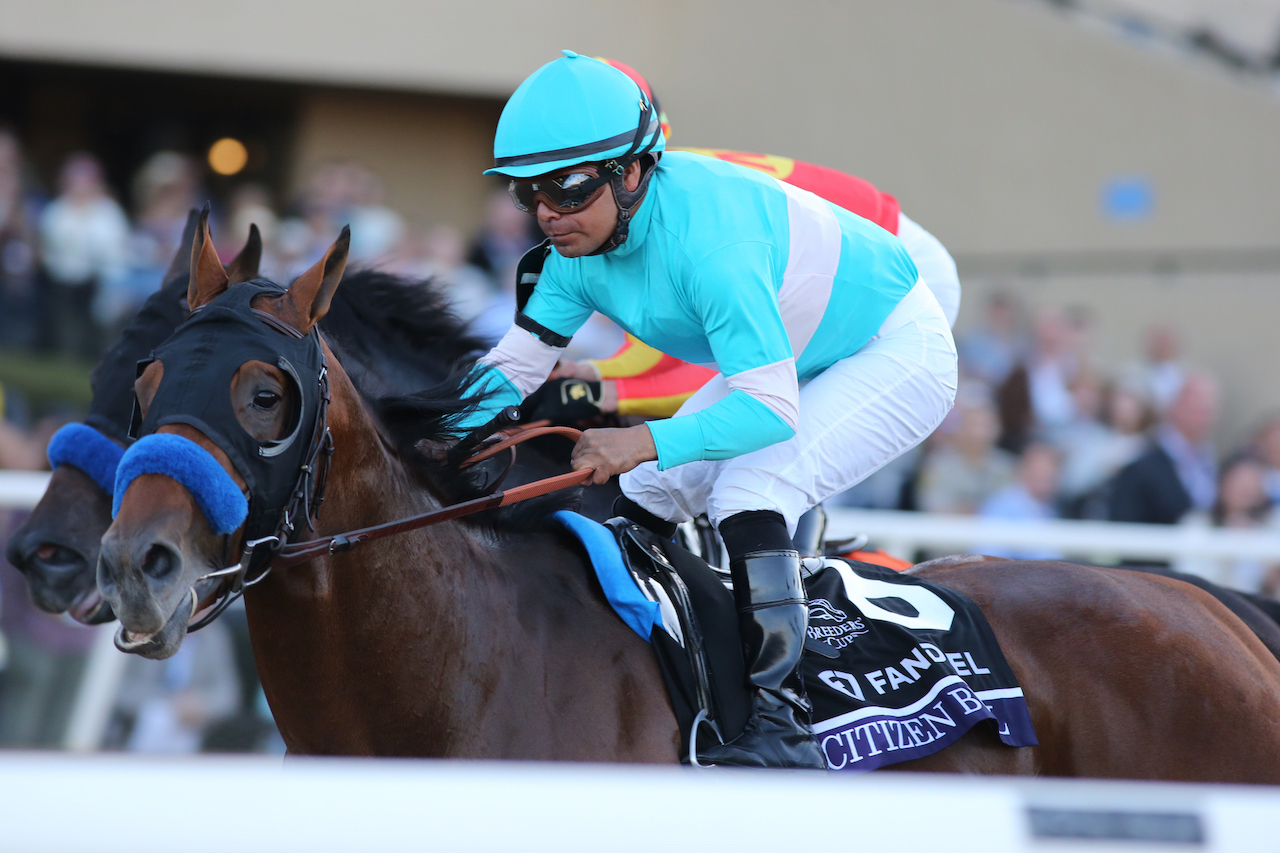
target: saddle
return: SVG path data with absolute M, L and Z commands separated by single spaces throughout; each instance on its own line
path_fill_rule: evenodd
M 811 614 L 800 671 L 813 706 L 814 729 L 832 770 L 864 771 L 928 755 L 954 742 L 976 724 L 993 724 L 1001 740 L 1012 747 L 1037 744 L 1022 692 L 979 608 L 966 595 L 878 565 L 833 557 L 805 557 L 803 567 Z M 718 741 L 727 742 L 741 734 L 751 710 L 729 576 L 683 548 L 628 520 L 616 517 L 605 524 L 619 548 L 623 567 L 643 597 L 654 605 L 661 618 L 653 620 L 649 638 L 680 727 L 682 761 L 697 765 L 697 755 Z

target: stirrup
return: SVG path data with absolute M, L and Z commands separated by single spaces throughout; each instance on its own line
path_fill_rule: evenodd
M 717 766 L 699 763 L 697 753 L 697 737 L 701 725 L 706 725 L 710 727 L 720 745 L 726 743 L 717 723 L 709 718 L 706 709 L 700 709 L 691 726 L 689 740 L 689 762 L 691 766 L 707 769 Z

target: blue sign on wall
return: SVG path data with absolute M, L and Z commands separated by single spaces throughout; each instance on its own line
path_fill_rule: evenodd
M 1107 179 L 1103 185 L 1100 200 L 1103 215 L 1109 220 L 1115 222 L 1139 222 L 1149 219 L 1154 209 L 1155 194 L 1151 179 L 1143 175 L 1119 175 Z

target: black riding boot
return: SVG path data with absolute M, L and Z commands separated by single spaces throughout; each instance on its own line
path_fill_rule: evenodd
M 766 767 L 788 767 L 826 769 L 826 762 L 809 725 L 810 706 L 797 671 L 804 645 L 808 607 L 801 580 L 799 555 L 793 550 L 760 550 L 732 559 L 730 565 L 749 685 L 753 691 L 752 715 L 741 735 L 732 742 L 703 751 L 698 758 L 708 764 Z

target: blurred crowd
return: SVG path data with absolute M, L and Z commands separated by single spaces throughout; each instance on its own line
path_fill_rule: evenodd
M 455 227 L 418 228 L 383 202 L 383 185 L 370 170 L 350 161 L 321 165 L 289 204 L 277 207 L 266 187 L 245 182 L 224 198 L 212 198 L 204 185 L 202 163 L 184 154 L 163 150 L 146 160 L 126 186 L 109 186 L 102 164 L 88 152 L 66 158 L 52 187 L 36 180 L 13 133 L 0 129 L 0 351 L 92 363 L 118 338 L 122 328 L 160 284 L 177 248 L 190 209 L 212 203 L 211 228 L 225 263 L 240 250 L 254 222 L 264 239 L 263 276 L 285 282 L 318 261 L 344 225 L 351 225 L 351 262 L 437 282 L 448 288 L 458 313 L 494 342 L 505 332 L 514 313 L 514 268 L 536 239 L 531 219 L 512 207 L 504 189 L 495 192 L 482 227 L 469 238 Z M 129 656 L 107 724 L 104 747 L 152 753 L 283 750 L 258 683 L 241 605 L 185 642 L 176 657 L 159 663 Z M 0 748 L 55 748 L 64 744 L 96 633 L 66 617 L 42 613 L 30 601 L 22 576 L 0 558 Z M 80 415 L 72 409 L 37 413 L 16 387 L 0 385 L 0 469 L 44 469 L 44 448 L 57 426 Z M 6 542 L 26 514 L 0 509 L 0 543 Z
M 1066 518 L 1276 530 L 1280 521 L 1280 412 L 1263 418 L 1244 447 L 1224 447 L 1214 442 L 1221 407 L 1217 377 L 1183 359 L 1178 332 L 1165 325 L 1146 328 L 1142 359 L 1103 370 L 1090 357 L 1090 316 L 1082 310 L 1045 309 L 1030 318 L 1013 297 L 998 293 L 985 304 L 981 321 L 956 333 L 961 376 L 955 407 L 930 439 L 835 501 L 851 506 L 907 509 L 1011 520 Z M 1239 562 L 1227 566 L 1177 565 L 1236 588 L 1275 596 L 1280 589 L 1280 570 L 1259 563 Z M 981 553 L 1029 559 L 1059 559 L 1065 555 L 1048 550 L 1010 552 L 994 546 L 975 549 Z
M 1220 394 L 1215 376 L 1185 361 L 1176 329 L 1157 325 L 1145 330 L 1142 359 L 1104 368 L 1091 358 L 1091 317 L 1083 310 L 1047 309 L 1032 314 L 1011 295 L 998 294 L 966 311 L 981 318 L 957 330 L 961 375 L 956 406 L 933 436 L 829 504 L 914 510 L 1013 520 L 1071 518 L 1260 529 L 1276 527 L 1280 490 L 1280 414 L 1264 419 L 1245 447 L 1214 444 Z M 489 200 L 483 225 L 472 235 L 450 226 L 418 227 L 385 203 L 383 185 L 372 171 L 354 162 L 333 162 L 317 168 L 295 198 L 280 207 L 265 187 L 244 182 L 223 198 L 209 199 L 198 160 L 166 150 L 147 159 L 126 187 L 109 187 L 101 163 L 88 153 L 73 154 L 63 163 L 54 186 L 42 187 L 25 163 L 16 137 L 0 128 L 0 349 L 93 362 L 117 338 L 123 325 L 158 286 L 178 244 L 189 210 L 212 200 L 214 239 L 226 262 L 238 252 L 254 222 L 264 235 L 263 275 L 285 282 L 317 261 L 346 223 L 352 228 L 351 262 L 440 283 L 449 291 L 458 314 L 492 342 L 506 332 L 514 313 L 514 266 L 541 235 L 499 187 Z M 107 747 L 151 752 L 282 749 L 257 681 L 242 611 L 233 610 L 162 663 L 131 657 L 107 727 Z M 0 560 L 0 746 L 55 747 L 62 743 L 95 635 L 89 628 L 36 610 L 17 571 Z M 61 421 L 32 419 L 14 389 L 0 389 L 0 468 L 41 468 L 47 438 Z M 1277 567 L 1241 561 L 1228 566 L 1180 566 L 1241 589 L 1276 596 L 1280 583 Z M 605 357 L 621 343 L 622 333 L 598 316 L 575 336 L 570 358 Z M 1023 558 L 1061 558 L 1050 549 L 1009 553 L 995 546 L 977 551 Z M 22 513 L 0 511 L 0 542 L 21 522 Z
M 43 187 L 26 166 L 16 136 L 0 128 L 0 341 L 5 349 L 19 348 L 93 361 L 118 337 L 119 330 L 157 287 L 172 258 L 190 209 L 212 201 L 212 232 L 225 262 L 237 253 L 255 222 L 264 238 L 263 275 L 287 282 L 319 259 L 344 225 L 351 225 L 350 263 L 443 281 L 453 293 L 458 312 L 491 335 L 501 335 L 511 312 L 510 271 L 536 239 L 530 219 L 512 207 L 503 192 L 496 192 L 483 228 L 469 238 L 454 226 L 416 227 L 384 202 L 384 185 L 372 171 L 354 162 L 331 162 L 317 168 L 294 198 L 277 208 L 268 189 L 256 183 L 242 183 L 224 198 L 211 198 L 203 185 L 202 165 L 191 156 L 164 150 L 147 159 L 124 188 L 109 187 L 101 163 L 89 153 L 74 153 L 63 162 L 54 187 Z M 131 211 L 120 202 L 126 188 Z

